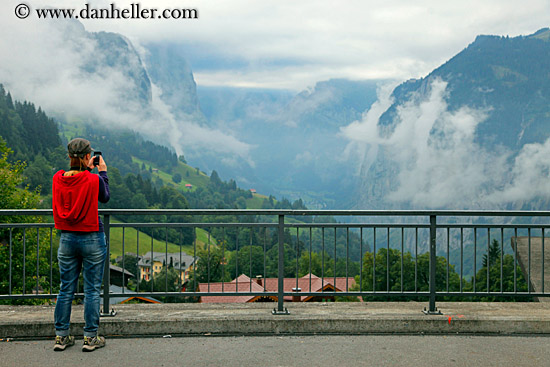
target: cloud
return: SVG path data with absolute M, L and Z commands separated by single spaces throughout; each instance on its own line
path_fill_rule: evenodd
M 327 0 L 281 0 L 276 3 L 248 0 L 212 0 L 206 1 L 190 0 L 183 6 L 199 8 L 199 19 L 195 21 L 88 21 L 85 26 L 120 32 L 147 42 L 169 40 L 194 49 L 189 54 L 199 84 L 222 85 L 290 87 L 297 90 L 302 90 L 318 81 L 333 78 L 405 79 L 423 76 L 469 44 L 479 34 L 517 35 L 528 34 L 548 25 L 549 3 L 544 0 L 531 0 L 528 6 L 518 7 L 515 0 L 459 1 L 420 0 L 413 2 L 401 0 L 375 1 L 345 1 L 337 3 Z M 159 0 L 154 3 L 155 8 L 182 7 L 182 2 L 177 0 Z M 210 68 L 212 59 L 223 60 L 240 60 L 238 69 L 221 62 L 215 69 Z M 117 6 L 128 6 L 134 0 L 118 0 Z
M 334 91 L 329 88 L 317 88 L 315 87 L 303 92 L 289 104 L 288 109 L 288 114 L 296 118 L 300 118 L 302 115 L 313 112 L 323 105 L 331 102 L 334 98 Z
M 502 190 L 495 191 L 487 198 L 492 202 L 498 203 L 503 202 L 528 201 L 538 197 L 542 197 L 546 198 L 550 197 L 550 159 L 550 138 L 541 144 L 539 143 L 528 144 L 524 145 L 520 152 L 516 157 L 512 168 L 508 173 L 508 181 Z
M 249 158 L 249 153 L 252 146 L 239 140 L 231 135 L 217 130 L 202 126 L 194 122 L 190 116 L 188 120 L 177 120 L 170 111 L 170 107 L 163 102 L 160 97 L 161 90 L 153 83 L 153 101 L 152 103 L 155 115 L 151 117 L 147 124 L 142 128 L 146 129 L 148 135 L 153 136 L 158 135 L 160 131 L 164 138 L 168 140 L 173 147 L 181 154 L 188 147 L 196 151 L 204 150 L 204 149 L 218 153 L 230 155 L 232 157 L 223 157 L 227 161 L 236 161 L 236 158 L 245 159 L 252 167 L 255 163 Z
M 341 129 L 340 134 L 350 141 L 343 152 L 343 160 L 353 159 L 359 157 L 361 162 L 358 166 L 356 174 L 360 174 L 360 169 L 368 171 L 376 158 L 378 153 L 378 146 L 383 142 L 379 135 L 378 128 L 378 122 L 383 113 L 392 105 L 393 101 L 391 94 L 396 85 L 393 82 L 379 86 L 378 91 L 378 99 L 363 115 L 361 121 L 355 121 Z
M 298 167 L 307 165 L 311 163 L 311 162 L 315 160 L 315 156 L 309 151 L 305 151 L 305 152 L 297 154 L 292 162 L 293 165 Z
M 12 17 L 7 17 L 5 22 L 0 22 L 0 52 L 2 59 L 0 66 L 0 80 L 16 99 L 29 100 L 52 114 L 62 118 L 82 120 L 89 123 L 99 123 L 108 127 L 124 127 L 133 129 L 158 142 L 174 147 L 178 154 L 192 150 L 206 150 L 245 160 L 252 164 L 249 155 L 250 146 L 231 135 L 199 124 L 196 116 L 190 115 L 176 118 L 161 98 L 162 90 L 152 83 L 150 91 L 142 86 L 147 76 L 141 75 L 143 64 L 135 52 L 130 52 L 122 58 L 112 57 L 112 51 L 101 47 L 96 39 L 76 21 L 40 21 L 36 19 L 19 20 L 11 13 Z M 127 47 L 132 50 L 133 45 L 128 42 Z M 122 47 L 116 51 L 122 53 Z
M 394 130 L 390 135 L 380 133 L 379 117 L 392 102 L 387 89 L 381 91 L 379 100 L 361 119 L 340 130 L 349 141 L 347 152 L 358 154 L 363 170 L 363 179 L 372 178 L 366 174 L 377 159 L 387 159 L 384 165 L 387 176 L 396 180 L 396 188 L 390 191 L 385 199 L 396 202 L 409 203 L 416 207 L 443 208 L 456 208 L 497 206 L 522 200 L 526 201 L 541 197 L 550 197 L 550 164 L 547 158 L 550 153 L 550 139 L 542 144 L 526 144 L 513 160 L 511 152 L 503 146 L 492 147 L 488 150 L 476 142 L 476 129 L 488 116 L 490 110 L 473 109 L 466 106 L 449 112 L 447 102 L 446 82 L 438 79 L 431 82 L 427 95 L 422 98 L 417 95 L 398 108 L 393 122 Z M 397 172 L 392 176 L 391 166 L 397 167 Z
M 281 0 L 276 3 L 251 0 L 218 0 L 200 1 L 160 0 L 140 3 L 144 8 L 198 8 L 199 20 L 133 20 L 99 19 L 82 20 L 90 31 L 110 31 L 127 35 L 132 41 L 147 42 L 170 42 L 186 49 L 200 85 L 224 85 L 302 90 L 318 81 L 333 78 L 368 79 L 404 79 L 423 76 L 461 50 L 479 34 L 515 35 L 528 34 L 548 25 L 549 3 L 545 0 L 530 0 L 528 6 L 518 7 L 516 0 L 458 1 L 418 0 L 413 3 L 404 0 L 372 1 L 358 1 L 350 0 L 337 3 L 327 0 Z M 89 3 L 94 7 L 108 7 L 112 0 L 48 0 L 48 6 L 80 8 Z M 13 14 L 17 0 L 2 0 L 1 17 L 28 25 L 31 20 L 19 21 Z M 135 0 L 118 0 L 115 5 L 120 8 L 129 7 Z M 34 1 L 32 7 L 42 6 L 42 2 Z

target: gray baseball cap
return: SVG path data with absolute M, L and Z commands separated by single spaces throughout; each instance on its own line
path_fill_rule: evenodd
M 69 155 L 71 157 L 77 158 L 78 157 L 83 157 L 87 154 L 92 152 L 93 150 L 91 147 L 90 143 L 88 140 L 81 138 L 75 138 L 69 142 L 67 146 Z

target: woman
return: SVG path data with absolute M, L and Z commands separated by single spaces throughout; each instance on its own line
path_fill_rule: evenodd
M 110 199 L 106 164 L 99 154 L 98 175 L 89 172 L 94 168 L 94 160 L 91 156 L 92 149 L 88 140 L 77 138 L 70 141 L 68 145 L 68 152 L 70 159 L 70 171 L 59 170 L 53 177 L 53 194 L 52 203 L 55 227 L 61 231 L 58 257 L 61 279 L 61 284 L 55 310 L 56 341 L 54 347 L 54 351 L 61 351 L 74 344 L 74 338 L 70 333 L 70 319 L 72 302 L 81 270 L 84 278 L 84 317 L 85 321 L 83 351 L 92 351 L 105 345 L 105 338 L 98 335 L 100 311 L 100 292 L 107 249 L 102 222 L 98 214 L 98 202 L 106 203 Z

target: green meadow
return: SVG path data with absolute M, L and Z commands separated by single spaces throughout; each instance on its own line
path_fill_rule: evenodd
M 172 174 L 169 174 L 161 170 L 153 171 L 152 176 L 154 178 L 160 178 L 164 184 L 174 187 L 185 193 L 187 191 L 195 191 L 197 187 L 204 186 L 208 183 L 209 177 L 203 172 L 181 162 L 178 162 L 177 166 L 173 167 Z M 132 161 L 140 165 L 144 164 L 146 169 L 157 169 L 149 162 L 132 156 Z M 178 172 L 182 178 L 182 182 L 176 183 L 171 178 Z M 190 184 L 194 187 L 190 189 L 185 187 L 186 184 Z
M 120 228 L 111 228 L 110 249 L 110 258 L 113 259 L 123 254 L 123 241 L 124 243 L 124 252 L 138 253 L 138 231 L 134 228 Z M 174 243 L 153 239 L 153 251 L 158 252 L 165 252 L 167 248 L 169 253 L 176 253 L 180 251 L 180 246 Z M 151 250 L 151 237 L 143 232 L 139 232 L 139 254 L 143 255 Z M 198 227 L 196 231 L 197 238 L 196 243 L 197 249 L 208 243 L 208 232 Z M 192 256 L 194 252 L 194 243 L 186 243 L 181 246 L 181 251 Z M 211 246 L 215 244 L 216 240 L 211 236 L 210 241 Z M 124 242 L 123 239 L 123 231 L 124 233 Z

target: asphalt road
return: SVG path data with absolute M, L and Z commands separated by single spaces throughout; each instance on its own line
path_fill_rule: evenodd
M 108 338 L 106 347 L 90 353 L 81 353 L 81 341 L 77 339 L 77 344 L 62 352 L 53 352 L 53 340 L 20 341 L 0 342 L 0 366 L 192 366 L 254 366 L 422 366 L 550 366 L 550 337 L 468 336 L 412 336 L 408 335 L 358 336 L 324 336 L 245 337 L 227 337 L 139 338 L 130 339 Z

